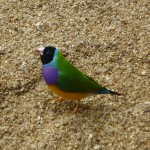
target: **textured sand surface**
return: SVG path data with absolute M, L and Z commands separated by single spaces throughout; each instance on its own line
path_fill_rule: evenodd
M 34 149 L 39 150 L 45 149 L 56 150 L 96 150 L 125 149 L 130 150 L 135 149 L 146 150 L 150 149 L 150 66 L 150 12 L 149 8 L 150 4 L 148 0 L 119 1 L 115 0 L 98 0 L 76 1 L 55 0 L 51 1 L 45 0 L 37 0 L 33 1 L 23 0 L 0 0 L 0 92 L 0 109 L 1 113 L 0 126 L 0 149 L 6 150 L 15 149 L 30 150 Z M 86 74 L 90 76 L 103 85 L 111 89 L 124 94 L 120 97 L 107 95 L 92 96 L 82 100 L 80 113 L 70 115 L 66 114 L 73 109 L 75 105 L 75 101 L 66 101 L 61 103 L 47 100 L 55 97 L 47 88 L 41 76 L 40 69 L 41 65 L 40 60 L 34 53 L 37 47 L 51 45 L 60 48 L 66 58 Z

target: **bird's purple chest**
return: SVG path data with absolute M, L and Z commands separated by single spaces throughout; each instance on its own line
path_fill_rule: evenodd
M 58 78 L 58 74 L 57 69 L 52 66 L 42 66 L 42 75 L 46 83 L 46 84 L 51 85 L 56 83 Z

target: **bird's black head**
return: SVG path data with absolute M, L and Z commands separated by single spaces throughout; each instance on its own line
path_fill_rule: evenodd
M 48 46 L 44 48 L 38 48 L 38 50 L 40 54 L 41 60 L 43 65 L 46 64 L 50 63 L 53 59 L 55 52 L 56 48 L 51 46 Z

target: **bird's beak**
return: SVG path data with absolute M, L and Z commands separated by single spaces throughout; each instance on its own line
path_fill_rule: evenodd
M 43 55 L 44 47 L 41 47 L 36 50 L 38 53 L 38 54 Z

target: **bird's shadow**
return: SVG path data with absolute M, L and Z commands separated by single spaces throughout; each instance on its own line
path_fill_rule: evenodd
M 49 110 L 50 111 L 56 116 L 62 117 L 62 116 L 66 115 L 70 117 L 70 116 L 75 117 L 85 118 L 90 119 L 91 117 L 98 118 L 104 118 L 110 116 L 110 115 L 112 111 L 116 111 L 118 108 L 114 106 L 111 106 L 106 103 L 104 103 L 100 101 L 100 103 L 97 103 L 95 104 L 90 101 L 85 103 L 84 104 L 81 100 L 80 105 L 80 107 L 78 112 L 74 113 L 72 113 L 76 105 L 76 102 L 74 101 L 70 101 L 68 100 L 61 102 L 57 102 L 49 103 L 45 101 L 45 103 L 43 109 Z M 115 101 L 114 103 L 116 103 Z
M 120 99 L 114 100 L 111 101 L 112 105 L 109 103 L 107 102 L 109 101 L 107 98 L 107 101 L 103 99 L 103 101 L 100 97 L 100 99 L 97 99 L 95 103 L 93 98 L 93 101 L 92 99 L 88 100 L 86 99 L 80 102 L 80 111 L 74 114 L 70 113 L 75 108 L 76 104 L 76 102 L 74 101 L 70 101 L 56 102 L 58 101 L 49 102 L 45 100 L 45 105 L 43 105 L 43 108 L 42 108 L 46 118 L 47 118 L 47 114 L 49 117 L 49 122 L 61 122 L 61 126 L 63 126 L 66 128 L 68 128 L 68 131 L 74 134 L 75 134 L 78 132 L 85 132 L 85 128 L 89 128 L 92 133 L 93 129 L 95 133 L 95 131 L 98 133 L 105 129 L 107 125 L 112 120 L 112 116 L 113 114 L 117 114 L 117 112 L 121 111 L 121 109 L 117 104 Z

